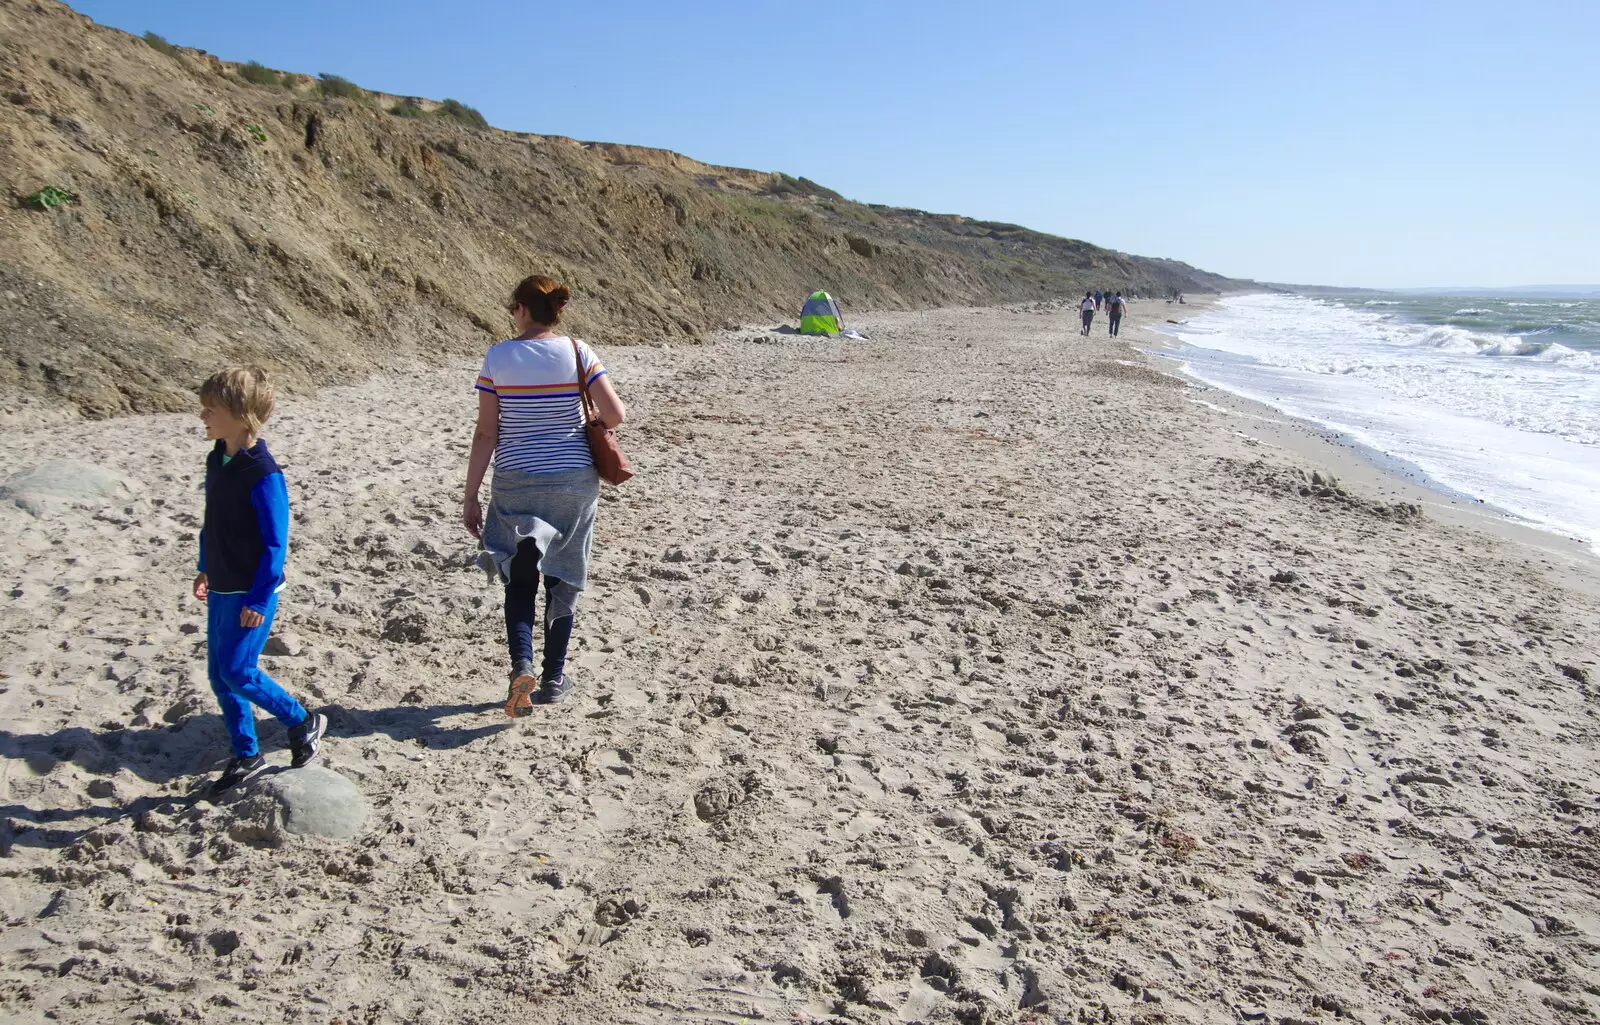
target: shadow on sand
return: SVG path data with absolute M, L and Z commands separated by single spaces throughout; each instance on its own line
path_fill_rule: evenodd
M 70 845 L 102 823 L 135 818 L 149 811 L 169 811 L 191 806 L 204 795 L 209 775 L 228 756 L 227 737 L 219 714 L 192 715 L 169 727 L 97 730 L 73 725 L 50 734 L 19 734 L 0 729 L 0 758 L 23 762 L 35 776 L 44 776 L 68 761 L 94 776 L 109 777 L 125 769 L 147 782 L 168 787 L 182 779 L 191 783 L 184 791 L 140 797 L 126 804 L 50 807 L 16 803 L 0 806 L 0 856 L 8 855 L 13 845 L 56 848 Z M 497 721 L 468 726 L 439 726 L 440 720 L 456 715 L 498 712 L 499 702 L 440 705 L 404 705 L 379 709 L 354 709 L 336 705 L 318 707 L 329 719 L 328 744 L 382 734 L 398 742 L 413 742 L 433 750 L 453 750 L 509 728 L 511 723 L 496 716 Z M 112 780 L 90 780 L 84 793 L 65 794 L 71 802 L 116 799 Z M 257 717 L 263 752 L 269 754 L 283 745 L 283 730 L 270 720 Z

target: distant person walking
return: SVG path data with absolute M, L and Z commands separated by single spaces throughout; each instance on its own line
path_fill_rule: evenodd
M 513 718 L 531 714 L 533 704 L 561 702 L 572 689 L 564 671 L 578 595 L 585 587 L 600 482 L 588 445 L 579 381 L 582 374 L 599 417 L 609 428 L 622 424 L 626 412 L 599 360 L 587 344 L 557 332 L 556 327 L 571 292 L 548 277 L 533 276 L 517 284 L 507 308 L 520 334 L 490 347 L 476 384 L 479 402 L 467 473 L 463 521 L 505 585 L 505 624 L 511 672 L 504 712 Z M 541 577 L 545 588 L 542 667 L 536 679 L 532 668 L 535 609 Z M 477 496 L 492 454 L 495 468 L 487 518 Z
M 1100 310 L 1103 300 L 1103 294 L 1101 290 L 1096 290 L 1093 292 L 1094 308 L 1096 311 Z
M 1085 296 L 1080 305 L 1081 321 L 1080 335 L 1089 336 L 1096 307 L 1095 300 L 1091 292 L 1086 291 Z
M 1108 328 L 1110 337 L 1118 337 L 1120 324 L 1127 305 L 1119 292 L 1106 300 L 1106 306 L 1108 317 Z

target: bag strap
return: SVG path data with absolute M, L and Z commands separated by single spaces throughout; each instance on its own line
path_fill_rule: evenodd
M 599 421 L 596 407 L 590 395 L 586 381 L 587 371 L 582 361 L 577 341 L 569 336 L 573 349 L 577 371 L 577 378 L 580 395 L 580 401 L 585 423 Z

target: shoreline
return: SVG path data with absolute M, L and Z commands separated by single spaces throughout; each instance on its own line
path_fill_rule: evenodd
M 1140 354 L 1171 366 L 1171 370 L 1226 415 L 1241 419 L 1240 431 L 1259 433 L 1261 440 L 1314 463 L 1319 462 L 1340 481 L 1351 481 L 1389 500 L 1419 505 L 1439 520 L 1481 531 L 1526 547 L 1553 558 L 1593 593 L 1600 593 L 1600 553 L 1594 545 L 1443 484 L 1412 463 L 1356 442 L 1342 432 L 1213 384 L 1188 373 L 1182 365 L 1182 344 L 1154 326 L 1171 320 L 1148 317 L 1134 323 L 1140 343 L 1134 346 Z M 1187 304 L 1202 310 L 1212 308 L 1219 296 L 1206 296 L 1199 302 Z

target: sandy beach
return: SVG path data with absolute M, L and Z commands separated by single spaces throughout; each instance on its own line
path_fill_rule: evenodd
M 1374 470 L 1315 431 L 1191 385 L 1139 351 L 1139 327 L 1187 308 L 1139 301 L 1124 342 L 1077 336 L 1074 309 L 1049 303 L 852 317 L 870 341 L 804 338 L 745 328 L 709 345 L 603 349 L 631 417 L 621 436 L 640 476 L 601 501 L 591 585 L 578 610 L 571 702 L 508 721 L 499 602 L 458 519 L 477 364 L 390 374 L 284 403 L 265 434 L 287 475 L 294 511 L 287 579 L 268 671 L 331 717 L 322 763 L 356 783 L 371 811 L 354 840 L 313 839 L 274 828 L 250 794 L 216 805 L 197 796 L 228 750 L 205 674 L 203 607 L 190 596 L 205 443 L 197 417 L 177 414 L 11 428 L 0 435 L 0 478 L 58 459 L 93 464 L 122 482 L 112 496 L 0 508 L 0 915 L 0 1016 L 15 1022 L 1062 1022 L 1580 1022 L 1600 1013 L 1600 777 L 1596 568 L 1587 551 L 1497 522 Z M 269 759 L 287 765 L 279 728 L 262 723 Z

